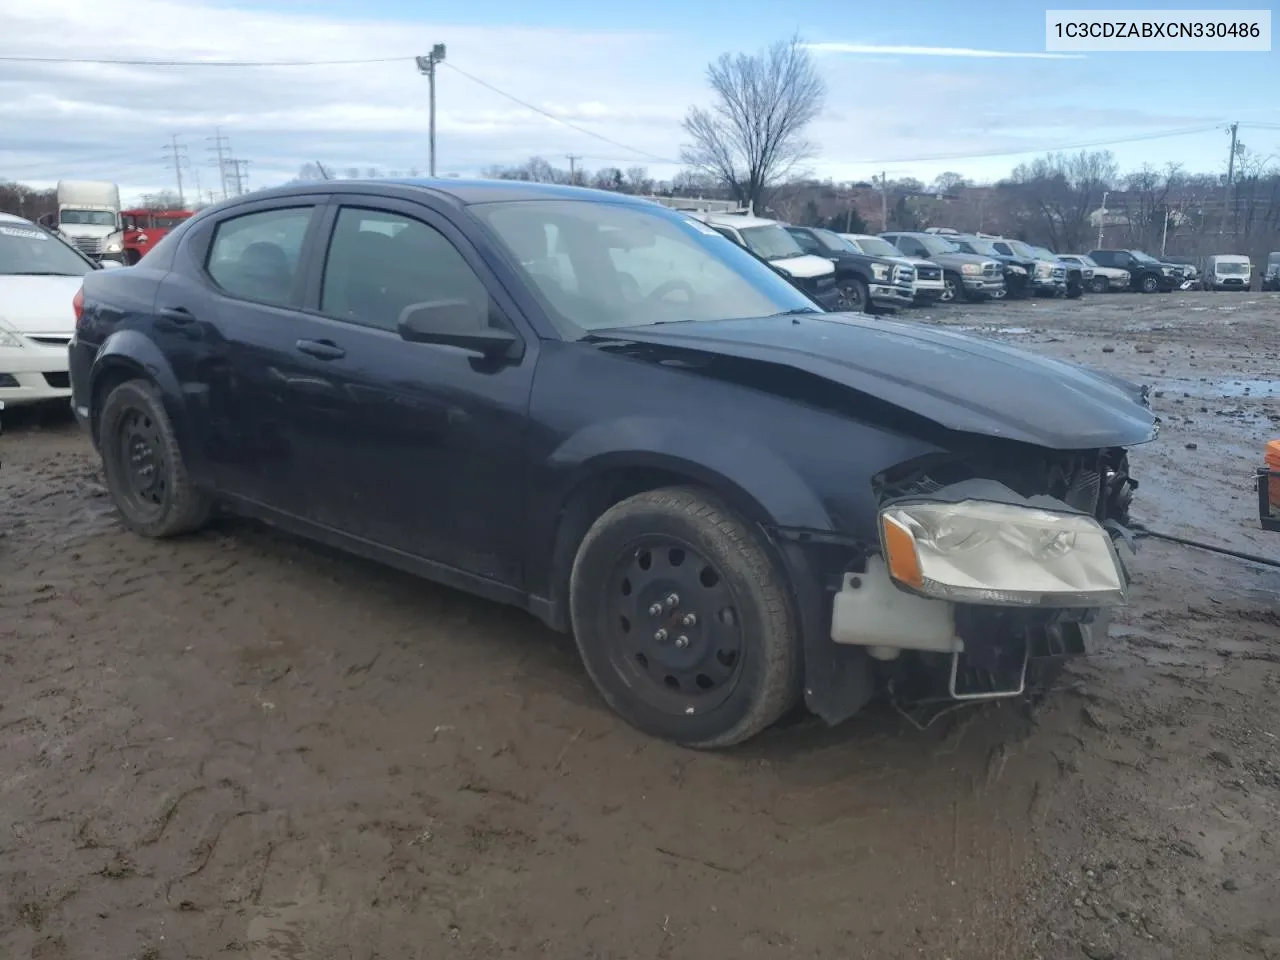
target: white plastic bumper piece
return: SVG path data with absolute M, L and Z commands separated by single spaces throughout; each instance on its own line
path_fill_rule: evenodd
M 903 650 L 917 650 L 948 654 L 963 652 L 963 643 L 956 633 L 953 604 L 947 601 L 918 596 L 899 589 L 892 581 L 882 557 L 870 557 L 866 563 L 866 573 L 846 574 L 841 590 L 834 598 L 831 631 L 832 640 L 838 643 L 866 647 L 870 655 L 882 660 L 893 660 Z

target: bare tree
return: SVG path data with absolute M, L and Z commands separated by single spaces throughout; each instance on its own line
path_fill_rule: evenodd
M 643 166 L 631 166 L 626 171 L 626 189 L 632 194 L 647 194 L 653 191 L 654 183 L 649 177 L 647 168 Z
M 710 108 L 692 107 L 682 124 L 692 143 L 682 149 L 682 160 L 691 166 L 708 173 L 729 188 L 739 202 L 758 207 L 769 187 L 791 176 L 799 165 L 814 155 L 816 147 L 803 136 L 806 129 L 823 109 L 827 87 L 806 47 L 795 36 L 754 55 L 726 53 L 708 67 L 707 78 L 716 100 Z
M 1015 196 L 1019 206 L 1018 219 L 1027 235 L 1063 252 L 1089 248 L 1090 216 L 1100 205 L 1103 192 L 1117 179 L 1118 171 L 1113 155 L 1108 151 L 1082 151 L 1076 155 L 1050 154 L 1014 168 L 1012 178 Z
M 970 181 L 957 172 L 948 171 L 936 176 L 928 191 L 939 196 L 952 193 L 959 189 L 970 185 Z

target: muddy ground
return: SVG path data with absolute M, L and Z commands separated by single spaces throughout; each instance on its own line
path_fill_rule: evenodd
M 146 543 L 115 523 L 88 443 L 60 413 L 9 417 L 0 454 L 0 958 L 406 960 L 442 957 L 687 958 L 1280 958 L 1280 571 L 1145 539 L 1134 562 L 1138 583 L 1110 651 L 1072 669 L 1043 707 L 964 710 L 921 732 L 884 707 L 833 731 L 807 719 L 790 723 L 733 752 L 705 755 L 665 746 L 624 727 L 596 698 L 569 644 L 517 613 L 234 521 L 182 542 Z M 1153 527 L 1280 559 L 1280 536 L 1257 531 L 1251 474 L 1266 438 L 1280 435 L 1280 295 L 1204 293 L 995 304 L 913 312 L 914 319 L 962 326 L 1152 382 L 1164 432 L 1133 458 L 1143 484 L 1134 513 Z

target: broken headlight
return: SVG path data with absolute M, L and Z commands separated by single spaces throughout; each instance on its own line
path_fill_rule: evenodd
M 1035 507 L 973 500 L 952 503 L 922 502 L 893 505 L 880 512 L 882 547 L 891 574 L 898 583 L 921 594 L 949 601 L 997 605 L 1064 607 L 1094 607 L 1118 605 L 1125 600 L 1124 573 L 1110 536 L 1094 518 L 1083 514 L 1060 513 Z

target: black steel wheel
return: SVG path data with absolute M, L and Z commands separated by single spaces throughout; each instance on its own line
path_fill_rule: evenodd
M 645 732 L 685 745 L 705 748 L 729 746 L 747 739 L 778 720 L 795 702 L 799 691 L 799 641 L 783 575 L 756 530 L 708 494 L 689 488 L 667 488 L 643 493 L 615 505 L 597 520 L 580 545 L 571 576 L 570 603 L 575 637 L 586 668 L 607 703 L 626 720 Z
M 868 312 L 869 302 L 869 292 L 866 283 L 859 278 L 853 277 L 839 282 L 837 289 L 841 310 L 851 312 Z
M 146 381 L 132 380 L 118 385 L 107 395 L 98 418 L 98 440 L 108 490 L 126 526 L 144 536 L 162 538 L 192 531 L 206 523 L 213 509 L 210 499 L 191 485 L 172 424 L 154 387 Z

